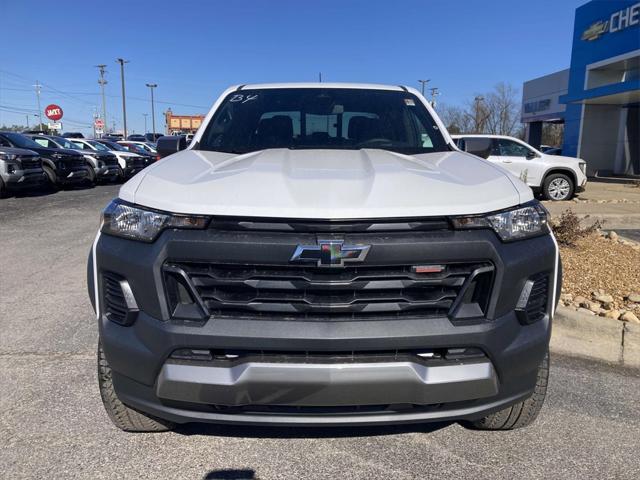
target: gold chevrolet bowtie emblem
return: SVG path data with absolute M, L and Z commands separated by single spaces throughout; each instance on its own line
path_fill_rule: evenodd
M 598 39 L 599 37 L 607 31 L 608 27 L 608 21 L 598 21 L 590 26 L 589 28 L 584 31 L 581 37 L 582 40 L 591 41 Z

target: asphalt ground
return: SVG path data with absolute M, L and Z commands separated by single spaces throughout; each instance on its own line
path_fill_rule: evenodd
M 165 479 L 421 479 L 436 478 L 487 479 L 546 478 L 577 479 L 593 478 L 640 479 L 640 371 L 553 355 L 548 399 L 535 425 L 512 432 L 477 432 L 456 424 L 432 424 L 396 427 L 304 429 L 187 425 L 175 432 L 162 434 L 127 434 L 113 427 L 103 409 L 97 387 L 95 354 L 98 330 L 86 292 L 86 258 L 97 228 L 100 209 L 117 193 L 117 185 L 100 187 L 0 200 L 0 446 L 0 478 L 144 478 Z

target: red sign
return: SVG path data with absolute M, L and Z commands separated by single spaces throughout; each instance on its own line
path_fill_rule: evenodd
M 104 127 L 104 121 L 100 118 L 96 118 L 94 122 L 94 124 L 96 128 L 100 129 Z
M 45 113 L 46 117 L 53 121 L 57 121 L 61 119 L 63 116 L 63 111 L 61 107 L 57 105 L 53 104 L 49 105 L 45 108 Z

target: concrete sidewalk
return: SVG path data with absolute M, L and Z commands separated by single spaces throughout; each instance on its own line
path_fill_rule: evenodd
M 631 184 L 621 184 L 600 182 L 591 180 L 587 184 L 585 192 L 580 193 L 577 197 L 570 201 L 559 202 L 543 201 L 544 205 L 550 212 L 553 217 L 558 217 L 566 210 L 571 209 L 576 215 L 583 217 L 588 215 L 592 221 L 598 220 L 604 221 L 603 228 L 608 230 L 613 229 L 640 229 L 640 189 Z

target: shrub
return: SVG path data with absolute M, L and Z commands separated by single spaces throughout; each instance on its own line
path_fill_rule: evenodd
M 602 227 L 602 223 L 598 220 L 586 227 L 582 227 L 580 218 L 570 209 L 568 209 L 561 214 L 559 220 L 551 221 L 551 226 L 558 243 L 565 246 L 575 246 L 576 242 L 581 238 L 591 235 Z M 590 217 L 586 216 L 584 220 Z

